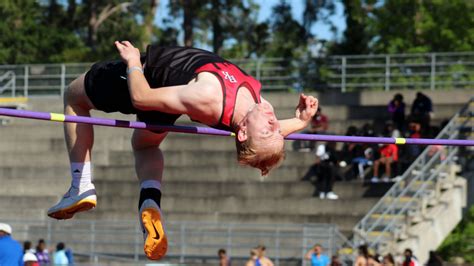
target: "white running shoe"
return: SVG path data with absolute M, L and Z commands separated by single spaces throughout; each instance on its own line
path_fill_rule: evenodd
M 51 217 L 57 219 L 69 219 L 73 217 L 75 213 L 85 211 L 92 209 L 96 207 L 97 201 L 96 193 L 94 184 L 91 183 L 80 189 L 71 186 L 67 193 L 63 197 L 59 202 L 48 210 L 47 214 Z
M 337 200 L 339 198 L 338 195 L 331 191 L 327 193 L 326 194 L 326 198 L 332 200 Z
M 326 195 L 326 193 L 322 192 L 319 193 L 319 198 L 321 199 L 325 199 Z
M 370 181 L 372 182 L 370 183 L 378 183 L 380 181 L 379 178 L 374 176 L 375 177 L 372 177 Z
M 160 209 L 155 201 L 150 199 L 146 199 L 142 204 L 140 208 L 140 215 L 139 219 L 143 234 L 144 240 L 144 252 L 148 259 L 153 260 L 158 260 L 165 256 L 168 247 L 168 243 L 163 222 L 163 216 Z

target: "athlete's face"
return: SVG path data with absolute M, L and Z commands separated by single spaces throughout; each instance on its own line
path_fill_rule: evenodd
M 257 104 L 249 111 L 244 119 L 246 138 L 251 139 L 258 153 L 260 149 L 265 149 L 269 148 L 277 150 L 283 146 L 284 138 L 281 132 L 280 125 L 276 117 L 272 106 L 267 102 L 264 102 Z

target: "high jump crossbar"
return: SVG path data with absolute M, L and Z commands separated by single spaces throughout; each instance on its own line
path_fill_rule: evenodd
M 159 125 L 136 121 L 131 121 L 94 117 L 74 116 L 55 113 L 33 111 L 4 108 L 0 108 L 0 115 L 12 117 L 41 120 L 60 122 L 78 123 L 103 126 L 151 130 L 156 131 L 160 131 L 184 133 L 209 135 L 224 136 L 235 136 L 235 133 L 223 130 L 205 127 L 189 126 L 163 125 Z M 308 134 L 295 133 L 289 135 L 284 139 L 291 140 L 324 141 L 333 142 L 369 143 L 382 144 L 394 144 L 401 145 L 405 144 L 420 145 L 434 145 L 457 146 L 474 146 L 474 140 L 448 139 L 401 138 L 381 137 L 370 137 L 352 136 L 330 135 Z

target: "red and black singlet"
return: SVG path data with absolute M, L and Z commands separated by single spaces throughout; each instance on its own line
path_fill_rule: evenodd
M 231 130 L 231 123 L 234 111 L 236 98 L 239 88 L 246 87 L 251 93 L 256 103 L 260 103 L 261 83 L 233 64 L 213 53 L 201 49 L 186 47 L 163 47 L 151 45 L 147 49 L 144 72 L 146 78 L 152 88 L 179 85 L 185 85 L 198 74 L 204 72 L 209 72 L 214 74 L 219 80 L 221 84 L 223 95 L 223 111 L 217 125 L 213 125 L 213 127 L 226 130 Z
M 209 72 L 214 74 L 219 80 L 221 84 L 223 95 L 223 110 L 219 120 L 219 124 L 214 126 L 221 129 L 230 130 L 232 120 L 234 112 L 237 94 L 239 89 L 243 87 L 247 88 L 251 93 L 255 103 L 260 103 L 261 99 L 260 98 L 261 85 L 259 81 L 250 76 L 233 64 L 228 62 L 224 62 L 220 63 L 209 63 L 200 67 L 196 70 L 196 74 L 203 72 Z

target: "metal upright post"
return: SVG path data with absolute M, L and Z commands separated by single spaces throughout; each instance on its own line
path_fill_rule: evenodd
M 436 79 L 435 81 L 436 73 L 436 55 L 437 54 L 433 53 L 431 55 L 431 66 L 430 83 L 430 88 L 431 90 L 435 90 L 435 89 L 436 83 L 435 85 Z
M 276 258 L 275 256 L 276 265 L 279 266 L 280 250 L 280 230 L 278 226 L 276 229 L 275 250 L 276 250 Z
M 262 60 L 264 59 L 259 58 L 258 60 L 257 58 L 256 69 L 256 79 L 260 81 L 261 75 L 261 70 Z
M 232 225 L 229 225 L 227 232 L 227 251 L 230 257 L 232 254 Z
M 28 97 L 28 89 L 29 83 L 28 85 L 29 77 L 29 69 L 28 65 L 25 65 L 24 68 L 24 91 L 25 97 Z
M 180 227 L 180 231 L 181 235 L 180 239 L 181 243 L 181 250 L 180 259 L 180 263 L 184 263 L 186 248 L 186 244 L 185 233 L 186 229 L 185 227 L 185 223 L 183 222 Z
M 139 227 L 138 223 L 136 223 L 134 229 L 135 227 L 135 236 L 134 253 L 134 261 L 139 261 L 139 256 L 140 248 L 139 250 L 140 242 L 140 234 L 142 233 Z
M 60 90 L 61 98 L 64 94 L 64 92 L 66 84 L 66 68 L 65 64 L 61 64 L 61 86 Z
M 389 91 L 390 89 L 390 55 L 386 55 L 385 62 L 385 91 Z
M 341 73 L 341 92 L 346 92 L 346 69 L 347 59 L 344 55 L 342 58 Z
M 12 73 L 12 85 L 13 97 L 16 97 L 16 77 L 14 73 Z
M 302 247 L 302 251 L 301 255 L 302 254 L 301 258 L 302 262 L 302 266 L 306 266 L 305 254 L 306 252 L 307 242 L 306 235 L 307 227 L 305 226 L 303 226 L 303 232 Z
M 93 262 L 94 260 L 94 256 L 93 254 L 95 250 L 95 233 L 96 235 L 95 228 L 95 221 L 91 221 L 90 228 L 91 241 L 90 244 L 90 261 Z

